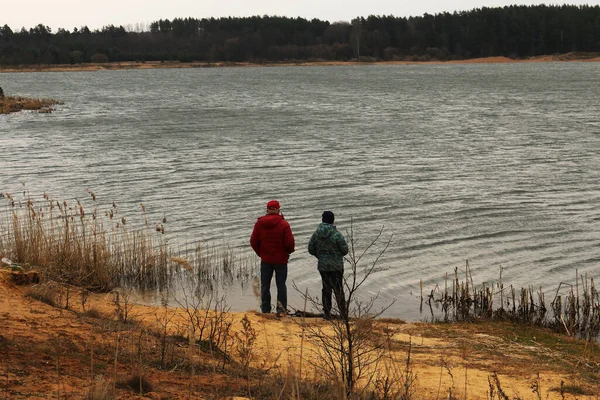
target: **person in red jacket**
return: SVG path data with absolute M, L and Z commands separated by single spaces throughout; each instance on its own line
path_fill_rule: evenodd
M 289 224 L 280 212 L 280 205 L 277 200 L 268 201 L 266 215 L 258 218 L 250 238 L 250 244 L 261 260 L 261 312 L 266 313 L 271 313 L 271 297 L 270 288 L 272 277 L 274 272 L 277 289 L 277 313 L 287 313 L 287 290 L 286 285 L 288 256 L 295 251 L 295 241 Z

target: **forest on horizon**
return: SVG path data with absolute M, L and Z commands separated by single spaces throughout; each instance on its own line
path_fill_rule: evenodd
M 416 17 L 372 16 L 355 18 L 350 22 L 330 22 L 321 20 L 272 16 L 209 18 L 179 18 L 154 21 L 144 30 L 129 30 L 121 26 L 108 25 L 93 32 L 85 26 L 71 30 L 60 28 L 55 32 L 43 24 L 15 32 L 7 25 L 0 27 L 0 66 L 96 63 L 133 61 L 226 62 L 251 62 L 256 63 L 310 61 L 350 61 L 404 60 L 408 61 L 451 60 L 498 56 L 517 58 L 572 52 L 600 52 L 600 6 L 547 5 L 480 8 L 462 12 L 427 14 Z

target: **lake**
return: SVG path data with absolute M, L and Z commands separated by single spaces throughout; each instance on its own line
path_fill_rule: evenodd
M 600 63 L 518 63 L 514 64 L 400 65 L 170 69 L 51 73 L 0 73 L 0 85 L 8 95 L 55 98 L 65 103 L 51 114 L 23 113 L 0 116 L 0 192 L 21 192 L 23 182 L 34 197 L 46 191 L 55 199 L 84 198 L 89 187 L 108 208 L 114 200 L 125 214 L 139 215 L 141 202 L 152 220 L 168 217 L 167 230 L 172 244 L 205 241 L 234 247 L 241 254 L 249 251 L 248 241 L 256 218 L 263 214 L 267 200 L 278 199 L 296 238 L 297 250 L 290 259 L 288 285 L 290 307 L 303 308 L 302 300 L 291 284 L 320 296 L 320 281 L 315 260 L 307 253 L 307 243 L 324 210 L 333 210 L 339 230 L 346 234 L 352 222 L 358 250 L 365 247 L 383 227 L 377 252 L 391 236 L 390 245 L 377 265 L 383 269 L 370 277 L 361 292 L 365 298 L 379 293 L 378 306 L 398 299 L 385 315 L 418 320 L 420 280 L 427 294 L 457 267 L 463 272 L 468 259 L 475 284 L 498 281 L 500 265 L 505 285 L 543 287 L 550 302 L 560 282 L 575 283 L 575 271 L 599 279 L 600 267 Z M 234 310 L 259 309 L 251 290 L 232 288 L 228 300 Z

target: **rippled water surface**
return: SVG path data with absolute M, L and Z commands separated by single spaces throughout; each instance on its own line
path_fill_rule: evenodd
M 56 98 L 66 103 L 51 114 L 23 113 L 0 117 L 0 192 L 20 191 L 22 181 L 33 194 L 46 191 L 57 199 L 85 197 L 85 187 L 95 191 L 100 202 L 116 202 L 134 215 L 143 201 L 151 218 L 169 217 L 167 231 L 173 242 L 214 241 L 245 250 L 256 217 L 262 214 L 267 200 L 278 199 L 296 237 L 297 249 L 289 264 L 290 305 L 301 308 L 300 297 L 291 287 L 291 281 L 319 295 L 320 282 L 315 263 L 305 248 L 325 209 L 335 211 L 338 228 L 345 233 L 352 218 L 359 247 L 367 244 L 380 228 L 391 243 L 379 265 L 385 269 L 373 275 L 364 288 L 364 296 L 380 293 L 380 304 L 399 299 L 386 314 L 417 319 L 420 279 L 428 292 L 468 260 L 476 283 L 497 280 L 500 266 L 506 284 L 543 286 L 549 293 L 562 281 L 574 283 L 576 270 L 596 279 L 600 273 L 600 63 L 537 63 L 533 64 L 231 68 L 0 74 L 0 85 L 7 94 Z M 236 290 L 229 300 L 234 309 L 245 310 L 258 305 L 252 293 Z

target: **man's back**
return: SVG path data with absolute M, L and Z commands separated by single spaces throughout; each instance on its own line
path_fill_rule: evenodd
M 263 262 L 274 264 L 286 264 L 290 254 L 294 252 L 295 248 L 294 238 L 289 223 L 279 214 L 268 214 L 258 218 L 251 236 L 251 246 Z

